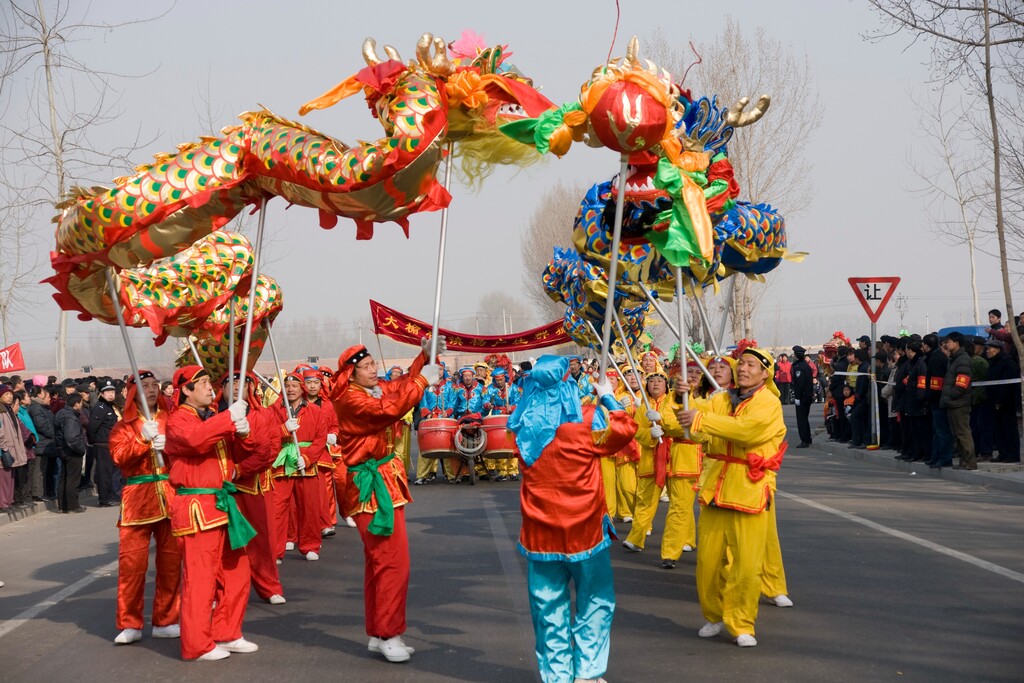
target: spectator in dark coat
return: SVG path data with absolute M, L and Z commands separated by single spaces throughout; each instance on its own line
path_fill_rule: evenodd
M 106 379 L 99 388 L 97 401 L 91 408 L 88 425 L 89 443 L 93 451 L 96 484 L 99 507 L 110 507 L 119 505 L 122 487 L 121 474 L 112 459 L 109 447 L 109 436 L 111 429 L 118 423 L 119 415 L 114 406 L 117 391 L 114 382 Z
M 1019 383 L 988 386 L 987 392 L 994 406 L 994 444 L 999 453 L 996 462 L 1020 462 L 1020 439 L 1016 415 L 1021 406 L 1021 391 Z M 1021 375 L 1019 364 L 1006 353 L 1002 342 L 998 340 L 988 340 L 985 345 L 990 364 L 989 381 L 1019 379 Z
M 971 361 L 971 372 L 972 390 L 970 424 L 975 451 L 977 461 L 986 462 L 992 460 L 993 444 L 993 412 L 992 405 L 987 396 L 986 387 L 976 385 L 989 379 L 989 363 L 985 354 L 985 338 L 975 336 L 967 346 Z
M 927 461 L 931 459 L 932 443 L 931 417 L 927 399 L 927 366 L 922 342 L 914 340 L 907 344 L 908 368 L 907 380 L 906 409 L 912 436 L 913 447 L 911 461 Z
M 954 469 L 977 470 L 973 440 L 970 429 L 971 393 L 971 360 L 963 347 L 965 340 L 961 333 L 955 331 L 949 334 L 945 342 L 945 350 L 949 355 L 949 362 L 941 394 L 940 407 L 946 411 L 950 427 L 960 458 L 960 463 Z
M 871 438 L 870 421 L 871 417 L 871 400 L 870 396 L 872 389 L 870 375 L 869 350 L 865 348 L 859 348 L 854 351 L 857 375 L 855 379 L 855 402 L 850 416 L 851 440 L 850 448 L 859 449 L 864 449 Z
M 953 458 L 952 437 L 946 410 L 940 406 L 942 390 L 948 366 L 948 358 L 940 347 L 937 335 L 929 333 L 922 338 L 922 347 L 926 355 L 927 379 L 927 400 L 932 418 L 932 447 L 931 458 L 928 463 L 929 467 L 936 469 L 944 467 L 951 467 Z
M 45 388 L 33 386 L 28 392 L 32 402 L 28 409 L 29 415 L 35 427 L 38 437 L 35 449 L 36 457 L 41 460 L 40 467 L 43 477 L 43 498 L 49 500 L 56 500 L 57 489 L 60 473 L 60 461 L 54 436 L 54 423 L 55 417 L 49 408 L 51 399 L 49 392 Z
M 804 448 L 810 446 L 812 442 L 811 431 L 809 423 L 809 412 L 814 400 L 814 373 L 806 358 L 806 351 L 803 346 L 793 346 L 794 359 L 790 369 L 792 380 L 791 386 L 793 403 L 795 404 L 796 417 L 800 442 L 797 447 Z
M 76 392 L 66 396 L 64 407 L 57 413 L 55 421 L 55 437 L 59 456 L 62 461 L 62 470 L 58 496 L 58 507 L 62 513 L 86 511 L 79 503 L 78 492 L 84 458 L 87 450 L 86 436 L 82 428 L 79 414 L 82 406 L 83 397 Z

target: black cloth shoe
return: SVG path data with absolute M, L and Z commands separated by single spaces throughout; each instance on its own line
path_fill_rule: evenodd
M 674 569 L 676 566 L 676 561 L 668 559 L 663 559 L 661 563 L 661 567 L 665 569 Z
M 808 443 L 802 442 L 795 447 L 798 448 L 808 448 L 810 445 L 810 443 Z

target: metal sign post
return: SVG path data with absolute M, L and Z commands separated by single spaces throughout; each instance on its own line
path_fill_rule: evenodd
M 900 277 L 850 277 L 848 281 L 869 318 L 871 324 L 870 329 L 871 344 L 870 348 L 869 373 L 871 386 L 872 442 L 873 450 L 880 446 L 880 422 L 878 392 L 874 367 L 877 344 L 877 331 L 876 324 L 885 307 L 895 291 L 900 281 Z

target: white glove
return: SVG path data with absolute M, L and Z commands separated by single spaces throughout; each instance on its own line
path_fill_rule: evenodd
M 250 431 L 250 426 L 247 418 L 243 417 L 232 421 L 236 431 L 239 435 L 247 435 Z
M 228 408 L 232 421 L 238 422 L 237 421 L 246 417 L 247 411 L 247 405 L 245 401 L 234 401 Z
M 159 434 L 159 424 L 154 420 L 148 420 L 143 423 L 141 430 L 141 436 L 146 441 L 153 442 Z
M 664 434 L 664 430 L 659 424 L 655 423 L 651 427 L 650 431 L 652 438 L 656 439 L 661 438 Z
M 166 439 L 165 435 L 159 434 L 152 440 L 152 444 L 155 449 L 159 451 L 164 451 L 166 443 Z
M 661 423 L 662 419 L 661 413 L 653 409 L 649 409 L 646 413 L 647 419 L 653 423 Z
M 296 432 L 299 428 L 299 422 L 295 417 L 289 418 L 285 421 L 284 425 L 287 431 L 291 433 Z
M 337 435 L 333 433 L 329 433 L 327 436 L 327 444 L 330 446 L 335 446 L 337 443 Z
M 612 395 L 613 391 L 609 379 L 606 377 L 595 383 L 594 388 L 599 399 L 605 396 Z
M 800 400 L 798 399 L 794 399 L 793 402 L 795 406 L 799 406 L 800 404 Z
M 438 335 L 437 344 L 437 355 L 441 355 L 445 354 L 447 350 L 446 343 L 446 337 L 443 335 Z M 431 338 L 424 336 L 426 337 L 421 338 L 421 347 L 424 355 L 430 356 Z
M 431 363 L 425 366 L 421 369 L 420 374 L 427 380 L 428 386 L 433 386 L 438 382 L 441 376 L 441 369 L 439 365 Z

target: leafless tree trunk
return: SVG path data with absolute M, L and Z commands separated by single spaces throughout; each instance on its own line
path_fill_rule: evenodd
M 737 129 L 728 147 L 729 157 L 741 190 L 741 199 L 754 203 L 765 202 L 779 209 L 788 222 L 808 208 L 814 193 L 811 165 L 804 151 L 806 142 L 822 122 L 823 112 L 808 59 L 795 53 L 792 48 L 770 37 L 763 27 L 755 28 L 752 36 L 745 34 L 736 20 L 728 16 L 724 32 L 710 40 L 694 40 L 694 48 L 702 61 L 691 70 L 692 77 L 681 86 L 692 89 L 694 97 L 717 95 L 720 103 L 732 103 L 744 96 L 755 97 L 765 92 L 772 96 L 771 108 L 763 119 L 753 125 Z M 719 307 L 729 306 L 733 339 L 750 338 L 755 334 L 753 315 L 770 284 L 770 274 L 762 284 L 739 275 L 731 301 L 721 303 Z M 651 54 L 655 62 L 666 67 L 676 78 L 681 78 L 695 57 L 676 40 L 658 29 L 651 38 Z
M 995 85 L 1020 84 L 1020 69 L 1024 52 L 1024 4 L 1017 0 L 966 0 L 953 4 L 940 0 L 869 0 L 886 22 L 887 28 L 872 36 L 879 39 L 907 30 L 916 38 L 931 40 L 933 73 L 945 83 L 959 80 L 983 96 L 990 130 L 988 145 L 992 160 L 991 180 L 992 202 L 1005 304 L 1009 329 L 1024 371 L 1024 345 L 1016 329 L 1007 241 L 1007 222 L 1004 215 L 1002 165 L 1004 151 L 1000 144 L 1001 123 L 1020 122 L 1020 118 L 1006 117 L 1000 121 L 1000 111 L 1006 109 L 1007 98 L 1020 96 L 1020 88 L 1006 96 L 996 95 Z

